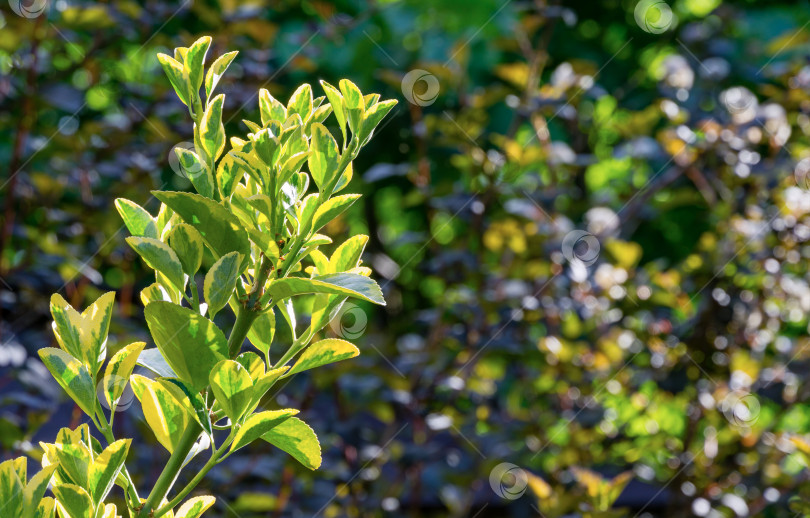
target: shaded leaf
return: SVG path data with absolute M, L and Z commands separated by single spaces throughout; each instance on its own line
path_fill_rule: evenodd
M 238 219 L 230 212 L 221 205 L 209 199 L 190 193 L 163 191 L 153 191 L 154 195 L 177 213 L 187 223 L 191 225 L 199 231 L 205 242 L 218 258 L 228 253 L 236 251 L 243 255 L 247 261 L 250 256 L 250 245 L 247 235 Z
M 208 384 L 209 375 L 214 365 L 227 357 L 228 347 L 226 338 L 213 322 L 191 309 L 166 302 L 154 302 L 146 306 L 144 313 L 148 326 L 158 348 L 167 362 L 180 379 L 188 383 L 197 391 L 204 389 Z
M 137 364 L 142 366 L 150 370 L 160 376 L 170 378 L 177 377 L 177 375 L 165 359 L 159 349 L 155 348 L 147 349 L 141 352 L 138 358 Z

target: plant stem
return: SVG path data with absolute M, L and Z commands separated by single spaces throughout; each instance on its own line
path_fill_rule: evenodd
M 248 304 L 247 306 L 239 306 L 236 320 L 229 337 L 228 344 L 229 356 L 234 359 L 238 354 L 250 328 L 260 313 L 252 310 L 252 305 Z
M 190 282 L 192 302 L 192 305 L 195 311 L 198 313 L 200 312 L 200 301 L 196 281 L 193 275 L 189 278 Z
M 219 461 L 222 454 L 230 443 L 233 437 L 233 432 L 217 451 L 216 450 L 208 461 L 203 467 L 192 479 L 173 499 L 153 513 L 153 518 L 158 518 L 171 510 L 179 504 L 199 483 L 204 477 Z
M 233 358 L 237 356 L 250 328 L 261 312 L 261 307 L 258 303 L 260 297 L 263 292 L 264 285 L 269 275 L 272 264 L 268 257 L 263 256 L 259 269 L 256 275 L 254 285 L 248 298 L 245 304 L 238 306 L 237 317 L 228 340 L 229 357 Z
M 201 427 L 195 421 L 191 421 L 160 475 L 146 501 L 138 514 L 138 518 L 149 518 L 152 512 L 159 507 L 168 493 L 177 477 L 185 459 L 195 443 L 201 431 Z

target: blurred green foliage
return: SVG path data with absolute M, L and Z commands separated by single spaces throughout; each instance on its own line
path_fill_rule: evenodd
M 108 289 L 116 289 L 123 304 L 110 332 L 114 348 L 146 336 L 129 318 L 141 311 L 136 295 L 148 282 L 116 219 L 107 217 L 113 198 L 127 197 L 153 210 L 150 189 L 189 189 L 189 182 L 169 167 L 167 141 L 190 141 L 184 113 L 153 56 L 207 33 L 222 50 L 244 48 L 223 81 L 229 95 L 224 119 L 242 110 L 258 114 L 257 88 L 286 99 L 298 83 L 344 78 L 401 102 L 355 166 L 348 191 L 366 194 L 329 233 L 370 234 L 365 261 L 373 265 L 390 305 L 383 311 L 356 305 L 329 332 L 351 336 L 363 352 L 358 362 L 328 369 L 317 379 L 301 376 L 284 389 L 311 425 L 324 433 L 324 472 L 312 477 L 267 448 L 212 472 L 211 490 L 236 504 L 211 510 L 222 516 L 531 516 L 807 516 L 810 418 L 807 389 L 810 231 L 810 125 L 807 2 L 691 0 L 656 2 L 433 1 L 98 3 L 51 1 L 40 16 L 25 18 L 3 5 L 0 33 L 0 155 L 2 182 L 0 441 L 5 457 L 25 451 L 37 457 L 39 437 L 80 418 L 45 380 L 41 364 L 27 354 L 54 341 L 47 325 L 47 294 L 60 290 L 74 306 L 83 306 Z M 136 404 L 115 425 L 142 430 Z M 228 121 L 227 132 L 246 132 L 239 120 Z M 158 453 L 143 452 L 138 460 L 148 467 Z

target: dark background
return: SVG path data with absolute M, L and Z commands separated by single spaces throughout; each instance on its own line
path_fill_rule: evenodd
M 349 78 L 363 90 L 401 101 L 357 161 L 350 191 L 366 195 L 327 232 L 337 237 L 365 233 L 372 237 L 365 256 L 390 303 L 383 309 L 359 305 L 328 331 L 351 338 L 362 350 L 361 358 L 294 378 L 267 405 L 296 407 L 321 438 L 325 463 L 313 474 L 267 444 L 257 444 L 215 469 L 201 488 L 219 497 L 211 516 L 736 516 L 794 517 L 805 514 L 796 502 L 810 491 L 806 469 L 810 420 L 807 389 L 810 231 L 809 161 L 810 13 L 808 2 L 686 0 L 642 3 L 640 19 L 635 1 L 572 2 L 518 1 L 87 2 L 47 1 L 41 14 L 0 5 L 0 448 L 3 460 L 24 453 L 38 459 L 38 442 L 83 419 L 36 358 L 36 349 L 54 345 L 47 300 L 56 291 L 81 308 L 107 290 L 118 291 L 110 347 L 148 339 L 138 292 L 153 281 L 129 246 L 112 200 L 122 196 L 157 211 L 149 190 L 191 188 L 168 164 L 169 149 L 191 138 L 191 125 L 154 56 L 207 34 L 213 37 L 212 55 L 241 51 L 222 83 L 228 136 L 247 133 L 241 118 L 257 119 L 260 86 L 284 101 L 300 83 Z M 137 402 L 116 418 L 117 434 L 138 439 L 128 464 L 140 487 L 150 487 L 168 457 L 145 426 Z M 529 486 L 498 474 L 504 461 L 524 470 Z M 607 508 L 622 488 L 610 480 L 625 471 L 633 477 L 610 512 Z

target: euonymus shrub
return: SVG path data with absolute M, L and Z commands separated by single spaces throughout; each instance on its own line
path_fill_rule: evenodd
M 105 501 L 115 485 L 122 487 L 130 518 L 197 518 L 215 502 L 210 495 L 186 499 L 208 470 L 257 439 L 267 441 L 312 470 L 321 465 L 318 437 L 293 409 L 265 410 L 260 401 L 277 382 L 297 373 L 358 355 L 357 347 L 340 339 L 313 340 L 349 297 L 384 305 L 381 291 L 359 259 L 368 237 L 359 235 L 344 241 L 329 257 L 318 248 L 333 241 L 319 231 L 358 199 L 358 194 L 340 194 L 352 178 L 352 162 L 396 101 L 380 101 L 377 94 L 364 95 L 350 80 L 341 81 L 338 89 L 322 81 L 325 96 L 314 98 L 310 84 L 299 87 L 285 106 L 264 89 L 259 92 L 260 122 L 244 120 L 249 132 L 245 138 L 231 137 L 229 152 L 222 117 L 224 94 L 215 94 L 217 83 L 237 53 L 223 54 L 204 70 L 211 38 L 203 37 L 188 48 L 176 48 L 173 56 L 157 55 L 173 87 L 194 121 L 194 150 L 176 148 L 179 161 L 198 193 L 153 191 L 162 204 L 156 218 L 131 200 L 119 199 L 115 205 L 132 235 L 126 241 L 155 273 L 155 282 L 141 292 L 145 319 L 156 347 L 135 341 L 109 356 L 106 344 L 115 295 L 107 292 L 81 313 L 56 294 L 51 301 L 53 328 L 60 347 L 39 350 L 43 363 L 105 439 L 106 446 L 94 437 L 86 423 L 74 430 L 62 429 L 52 444 L 43 443 L 42 470 L 28 481 L 25 457 L 0 464 L 0 504 L 2 517 L 114 518 L 125 511 Z M 132 439 L 114 437 L 113 420 L 127 384 L 131 384 L 149 427 L 170 456 L 151 491 L 140 493 L 125 465 Z M 211 456 L 184 487 L 173 490 L 173 484 L 190 459 L 208 449 Z M 296 325 L 294 298 L 309 297 L 310 318 L 305 330 Z M 223 311 L 233 311 L 236 321 L 230 330 L 219 328 L 213 317 Z M 273 343 L 278 316 L 286 322 L 291 339 Z M 322 123 L 332 114 L 340 130 L 341 147 Z M 54 497 L 44 496 L 50 482 Z M 201 265 L 211 265 L 203 275 Z M 246 349 L 246 339 L 255 351 Z

